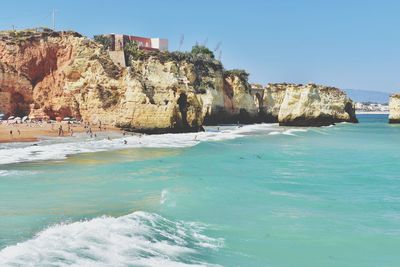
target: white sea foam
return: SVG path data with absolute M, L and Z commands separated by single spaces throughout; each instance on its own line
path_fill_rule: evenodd
M 308 132 L 308 129 L 305 129 L 301 128 L 297 129 L 289 128 L 291 129 L 284 128 L 280 128 L 280 129 L 273 131 L 269 132 L 268 135 L 281 135 L 296 136 L 295 132 Z
M 203 234 L 204 226 L 198 223 L 178 222 L 171 221 L 156 214 L 143 212 L 135 212 L 128 215 L 116 218 L 105 216 L 86 221 L 81 221 L 68 224 L 61 224 L 55 225 L 37 234 L 34 238 L 12 246 L 7 247 L 0 251 L 0 266 L 213 266 L 204 260 L 212 250 L 217 250 L 223 246 L 223 240 L 209 237 Z
M 84 136 L 80 138 L 50 139 L 33 144 L 8 144 L 0 146 L 0 164 L 8 164 L 22 162 L 45 160 L 61 160 L 72 154 L 113 150 L 144 147 L 145 148 L 178 148 L 194 146 L 205 141 L 217 141 L 233 139 L 245 136 L 254 133 L 267 133 L 279 127 L 274 124 L 258 124 L 254 125 L 248 125 L 241 127 L 232 126 L 230 127 L 213 127 L 214 131 L 201 132 L 197 133 L 172 134 L 150 135 L 135 135 L 131 136 L 129 135 L 109 140 L 105 139 L 91 139 Z M 127 143 L 124 144 L 125 139 Z
M 166 202 L 168 193 L 168 190 L 167 189 L 163 189 L 161 193 L 160 200 L 160 204 L 162 205 Z
M 0 170 L 0 177 L 5 177 L 9 176 L 22 175 L 26 176 L 27 175 L 32 175 L 38 173 L 34 171 L 27 171 L 11 170 Z

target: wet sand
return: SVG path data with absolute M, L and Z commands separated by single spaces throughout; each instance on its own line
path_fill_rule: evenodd
M 37 141 L 41 138 L 46 137 L 59 137 L 59 126 L 61 125 L 64 132 L 64 137 L 70 137 L 72 132 L 68 132 L 68 124 L 64 123 L 56 123 L 52 124 L 44 123 L 32 123 L 12 124 L 8 124 L 2 123 L 0 126 L 0 143 L 17 142 L 32 142 Z M 100 131 L 99 127 L 94 124 L 91 128 L 93 134 L 100 132 L 120 132 L 120 129 L 112 127 L 106 126 L 106 131 L 104 128 Z M 73 130 L 73 134 L 85 132 L 89 129 L 85 128 L 83 124 L 70 124 L 70 128 Z M 12 131 L 12 134 L 9 132 Z

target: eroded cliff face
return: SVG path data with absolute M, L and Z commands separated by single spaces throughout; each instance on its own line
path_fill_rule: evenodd
M 252 123 L 257 122 L 259 113 L 258 106 L 254 98 L 250 92 L 251 88 L 247 81 L 240 77 L 232 74 L 224 74 L 222 84 L 221 84 L 223 92 L 221 100 L 218 96 L 212 105 L 208 105 L 208 109 L 205 118 L 205 125 L 214 125 L 224 123 L 228 124 L 235 123 Z M 203 97 L 203 102 L 211 103 L 205 99 L 208 97 Z
M 31 117 L 53 119 L 57 117 L 71 116 L 95 123 L 99 121 L 131 130 L 156 133 L 166 132 L 197 131 L 204 122 L 217 123 L 222 119 L 235 122 L 245 114 L 247 119 L 256 115 L 257 109 L 249 92 L 250 84 L 233 75 L 225 77 L 222 65 L 217 61 L 170 59 L 164 57 L 152 56 L 132 62 L 131 68 L 122 68 L 112 62 L 107 52 L 98 44 L 74 32 L 55 32 L 47 30 L 43 32 L 31 31 L 0 33 L 0 58 L 4 66 L 12 66 L 13 71 L 0 71 L 1 83 L 0 91 L 14 93 L 23 92 L 22 96 L 17 102 L 29 107 L 22 112 Z M 16 108 L 7 107 L 7 112 L 14 115 Z
M 264 91 L 263 104 L 263 111 L 265 115 L 267 122 L 274 122 L 274 123 L 278 122 L 278 117 L 280 109 L 286 93 L 286 90 L 288 86 L 286 83 L 282 83 L 284 84 L 269 84 L 265 87 Z
M 353 105 L 343 92 L 335 88 L 313 85 L 271 84 L 264 88 L 251 88 L 247 81 L 248 74 L 237 70 L 225 72 L 220 62 L 212 59 L 207 60 L 167 53 L 148 54 L 143 58 L 132 61 L 130 67 L 126 68 L 116 65 L 102 46 L 74 32 L 63 32 L 26 30 L 26 31 L 0 32 L 0 111 L 12 115 L 28 115 L 33 118 L 50 118 L 72 116 L 93 123 L 101 122 L 130 130 L 152 133 L 199 131 L 203 124 L 207 125 L 231 123 L 278 122 L 282 125 L 309 126 L 320 126 L 343 121 L 356 122 Z
M 389 107 L 389 123 L 400 123 L 400 94 L 394 94 L 390 96 Z
M 30 104 L 33 102 L 32 95 L 32 87 L 29 80 L 25 76 L 21 75 L 12 67 L 4 63 L 0 62 L 0 113 L 3 113 L 8 116 L 14 114 L 18 116 L 22 116 L 28 113 L 30 108 Z
M 291 126 L 319 126 L 330 125 L 339 122 L 357 122 L 354 105 L 352 101 L 348 98 L 344 92 L 337 88 L 317 85 L 313 84 L 302 85 L 290 84 L 270 84 L 265 88 L 264 99 L 264 111 L 269 119 L 282 125 Z

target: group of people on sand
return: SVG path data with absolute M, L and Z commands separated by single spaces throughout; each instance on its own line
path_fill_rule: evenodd
M 62 126 L 63 125 L 59 125 L 58 130 L 58 136 L 64 136 L 64 130 Z M 70 125 L 68 123 L 67 127 L 67 131 L 71 137 L 72 135 L 73 137 L 74 132 Z
M 82 122 L 84 121 L 76 122 L 67 122 L 61 121 L 57 122 L 53 121 L 27 121 L 18 125 L 8 125 L 9 136 L 13 139 L 17 140 L 18 138 L 22 138 L 22 134 L 25 126 L 31 128 L 39 128 L 41 130 L 36 133 L 36 131 L 32 129 L 28 130 L 23 138 L 37 137 L 39 135 L 55 135 L 59 137 L 74 136 L 75 132 L 79 132 L 86 133 L 87 136 L 91 138 L 96 138 L 100 132 L 107 132 L 107 127 L 100 121 L 94 124 L 90 122 Z M 124 137 L 130 135 L 137 135 L 142 138 L 142 134 L 130 133 L 122 130 L 122 134 Z M 128 140 L 124 138 L 122 141 L 126 146 L 128 144 Z M 107 135 L 107 140 L 111 141 L 111 137 Z M 196 135 L 195 141 L 197 137 Z
M 13 130 L 11 130 L 9 131 L 11 138 L 13 138 Z M 18 128 L 17 130 L 18 136 L 22 135 L 21 134 L 21 132 Z

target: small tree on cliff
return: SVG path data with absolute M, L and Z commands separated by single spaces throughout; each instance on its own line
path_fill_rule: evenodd
M 215 57 L 213 52 L 205 46 L 196 44 L 196 45 L 192 47 L 191 54 L 195 57 L 211 59 L 214 59 Z
M 102 35 L 96 35 L 98 36 L 94 36 L 94 41 L 102 45 L 103 45 L 103 50 L 108 50 L 111 46 L 111 42 L 110 38 Z
M 127 65 L 131 65 L 129 63 L 133 60 L 141 59 L 145 54 L 139 47 L 138 43 L 136 41 L 132 41 L 130 40 L 125 43 L 124 48 L 125 55 L 128 60 Z
M 238 69 L 234 69 L 232 70 L 225 70 L 224 72 L 224 76 L 226 77 L 231 76 L 235 76 L 239 77 L 242 81 L 247 82 L 248 82 L 249 73 L 248 73 L 244 70 Z

